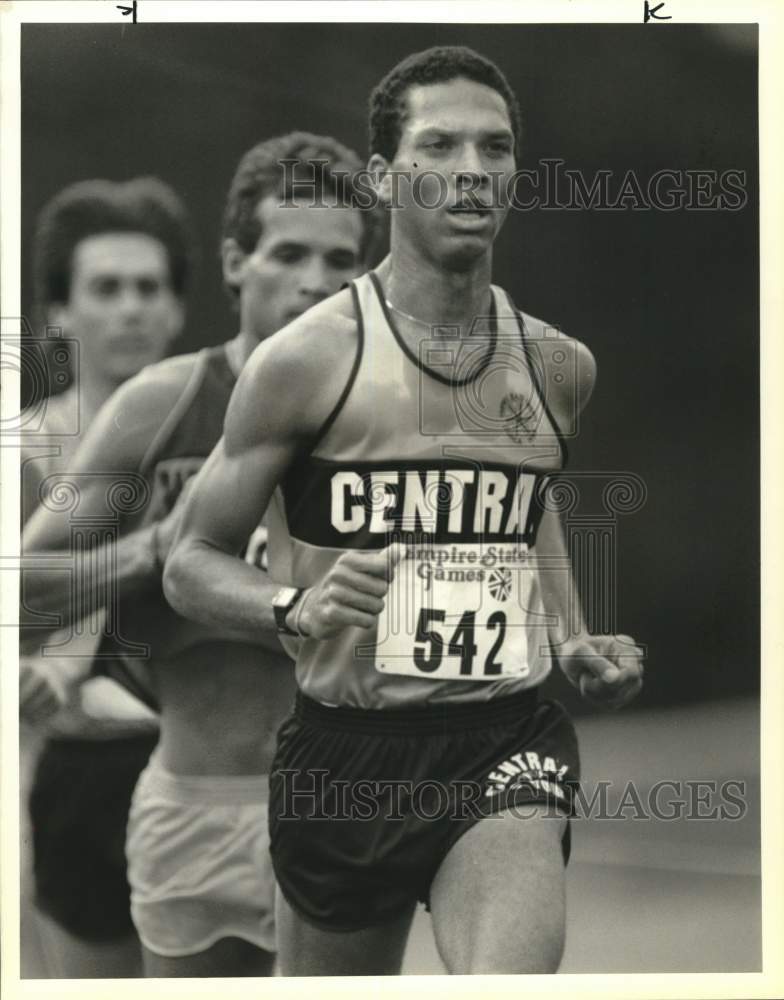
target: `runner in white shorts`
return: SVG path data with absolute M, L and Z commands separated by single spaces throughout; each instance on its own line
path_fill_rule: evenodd
M 275 733 L 295 693 L 292 664 L 278 644 L 271 607 L 265 632 L 215 628 L 179 617 L 165 602 L 158 577 L 157 587 L 120 593 L 120 628 L 125 641 L 149 645 L 154 693 L 161 710 L 161 739 L 133 795 L 127 838 L 132 915 L 144 949 L 145 972 L 150 976 L 266 975 L 272 971 L 275 947 L 273 920 L 274 882 L 268 856 L 266 802 Z M 125 527 L 144 534 L 153 523 L 158 569 L 178 516 L 177 500 L 222 434 L 224 414 L 237 377 L 247 357 L 260 342 L 357 275 L 371 229 L 368 214 L 341 204 L 351 176 L 362 166 L 354 153 L 330 138 L 294 133 L 258 144 L 242 158 L 232 183 L 224 216 L 222 252 L 224 278 L 238 305 L 240 333 L 228 343 L 152 366 L 118 392 L 104 408 L 77 459 L 79 467 L 139 472 L 149 486 L 151 500 Z M 266 532 L 259 509 L 256 529 L 244 546 L 244 559 L 263 571 L 266 564 Z M 292 197 L 291 184 L 309 180 L 318 176 L 318 205 Z M 268 582 L 262 586 L 268 609 L 275 588 Z M 133 658 L 127 658 L 127 674 L 138 674 Z
M 132 915 L 145 948 L 163 959 L 227 951 L 219 942 L 234 938 L 269 954 L 276 952 L 274 917 L 275 884 L 269 855 L 266 816 L 269 780 L 263 775 L 208 777 L 170 774 L 155 755 L 139 781 L 133 799 L 127 847 L 132 895 Z

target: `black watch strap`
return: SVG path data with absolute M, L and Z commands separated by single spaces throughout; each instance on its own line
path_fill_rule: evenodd
M 286 623 L 286 619 L 289 613 L 294 607 L 303 594 L 304 588 L 285 588 L 292 591 L 284 601 L 280 599 L 285 593 L 281 590 L 273 600 L 273 610 L 277 633 L 298 637 L 298 633 L 290 628 Z

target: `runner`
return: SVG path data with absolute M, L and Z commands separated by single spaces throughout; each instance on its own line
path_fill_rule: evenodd
M 37 913 L 24 927 L 34 926 L 48 975 L 58 978 L 136 975 L 140 969 L 139 944 L 131 923 L 122 839 L 131 792 L 157 738 L 157 719 L 142 703 L 105 677 L 78 687 L 89 671 L 103 627 L 104 611 L 99 608 L 71 633 L 47 634 L 40 628 L 27 631 L 20 664 L 21 782 L 23 793 L 23 857 L 28 856 L 27 795 L 31 794 L 33 864 Z M 184 207 L 171 189 L 155 178 L 139 178 L 122 184 L 103 180 L 80 182 L 60 192 L 40 214 L 33 245 L 37 301 L 48 326 L 61 329 L 63 341 L 49 340 L 51 363 L 70 341 L 72 385 L 26 410 L 21 472 L 23 518 L 27 520 L 50 492 L 56 475 L 71 470 L 74 453 L 101 406 L 122 382 L 165 355 L 182 329 L 190 250 Z M 25 572 L 25 603 L 36 613 L 54 610 L 52 598 L 70 603 L 70 585 L 64 573 Z
M 258 571 L 235 558 L 242 539 L 269 503 L 270 575 L 286 585 L 273 602 L 282 632 L 299 636 L 296 709 L 280 730 L 271 781 L 271 848 L 279 889 L 278 929 L 282 972 L 289 975 L 398 974 L 416 900 L 429 904 L 438 950 L 450 973 L 555 972 L 563 952 L 568 818 L 579 765 L 574 729 L 562 707 L 537 695 L 554 659 L 588 698 L 616 707 L 636 695 L 641 683 L 640 651 L 627 636 L 591 636 L 568 610 L 574 599 L 554 497 L 546 488 L 565 463 L 565 441 L 592 389 L 596 366 L 587 348 L 515 309 L 507 294 L 491 283 L 492 245 L 506 214 L 506 182 L 515 170 L 520 127 L 518 103 L 498 67 L 467 48 L 436 48 L 412 56 L 390 71 L 371 96 L 371 168 L 391 215 L 391 255 L 375 270 L 295 321 L 251 356 L 230 403 L 223 437 L 195 481 L 164 576 L 165 592 L 182 613 L 219 625 L 264 629 L 268 613 Z
M 122 595 L 119 624 L 125 642 L 149 645 L 161 722 L 160 743 L 134 794 L 127 843 L 133 917 L 144 947 L 144 968 L 149 977 L 269 975 L 274 961 L 274 882 L 268 850 L 266 803 L 275 732 L 291 704 L 294 691 L 293 666 L 278 643 L 271 611 L 267 635 L 251 637 L 190 623 L 171 611 L 163 598 L 158 577 L 155 587 Z M 77 468 L 141 474 L 149 485 L 152 499 L 141 515 L 128 521 L 143 546 L 152 524 L 158 553 L 164 553 L 179 496 L 221 435 L 226 406 L 243 363 L 257 345 L 358 274 L 368 232 L 366 214 L 341 205 L 351 194 L 350 176 L 362 166 L 356 155 L 330 138 L 294 133 L 258 144 L 241 159 L 229 192 L 224 219 L 222 251 L 224 279 L 238 307 L 240 332 L 228 343 L 150 367 L 108 402 L 74 463 Z M 266 566 L 266 528 L 257 528 L 244 552 L 249 565 Z M 314 203 L 291 196 L 302 183 L 313 182 Z M 132 657 L 126 656 L 126 668 L 146 683 Z

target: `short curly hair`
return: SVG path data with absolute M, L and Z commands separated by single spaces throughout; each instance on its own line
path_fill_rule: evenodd
M 106 233 L 141 233 L 159 240 L 168 252 L 170 286 L 178 296 L 183 297 L 193 261 L 194 247 L 190 224 L 184 205 L 171 187 L 156 177 L 138 177 L 123 183 L 100 179 L 78 182 L 62 190 L 41 211 L 36 226 L 33 243 L 33 259 L 35 294 L 39 307 L 68 302 L 70 296 L 74 250 L 84 239 Z
M 372 198 L 356 184 L 363 165 L 356 153 L 333 138 L 304 132 L 295 132 L 271 138 L 254 146 L 240 160 L 230 187 L 223 216 L 222 237 L 233 238 L 245 253 L 251 253 L 257 245 L 262 229 L 257 213 L 259 202 L 271 195 L 286 199 L 304 190 L 316 200 L 326 195 L 337 198 L 339 203 L 362 209 L 363 231 L 362 255 L 366 256 L 379 227 L 378 213 L 371 210 Z
M 378 153 L 390 162 L 396 154 L 408 110 L 405 99 L 407 90 L 413 86 L 447 82 L 461 77 L 491 87 L 503 97 L 507 106 L 517 152 L 522 132 L 521 112 L 518 101 L 505 76 L 495 64 L 470 48 L 462 46 L 437 46 L 408 56 L 389 71 L 371 93 L 369 101 L 369 154 Z

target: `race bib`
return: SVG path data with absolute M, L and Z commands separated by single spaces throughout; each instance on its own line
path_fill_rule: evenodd
M 398 565 L 378 622 L 375 668 L 382 673 L 445 680 L 490 681 L 505 677 L 523 678 L 530 673 L 527 634 L 536 570 L 525 544 L 483 545 L 473 543 L 438 546 L 408 546 L 405 558 Z

